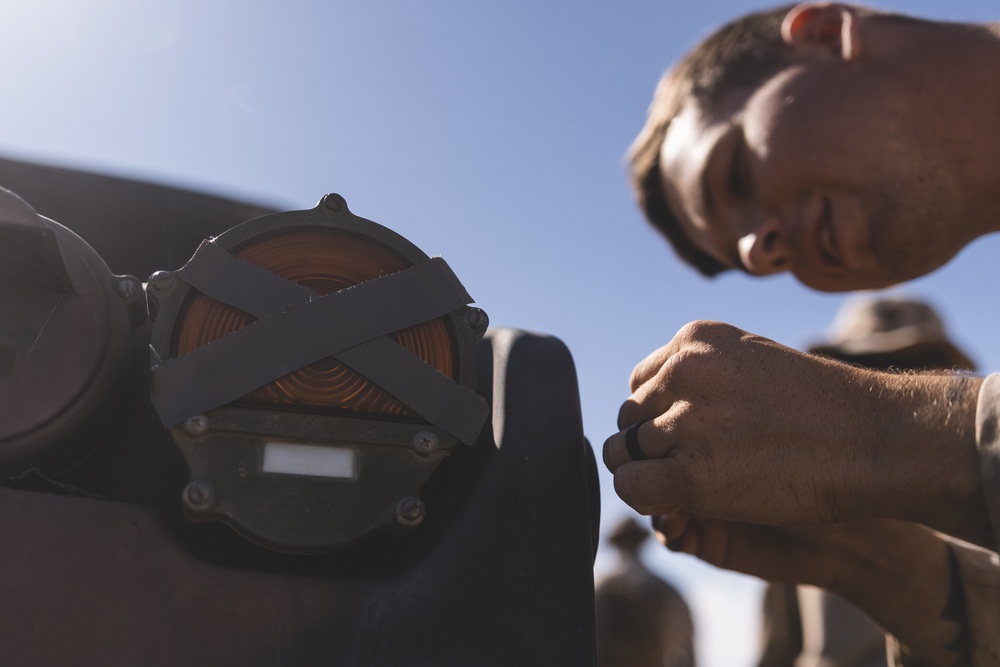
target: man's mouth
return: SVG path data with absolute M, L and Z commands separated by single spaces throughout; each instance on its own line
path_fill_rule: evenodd
M 832 219 L 831 203 L 828 196 L 822 196 L 822 206 L 818 230 L 819 248 L 824 261 L 832 265 L 842 266 L 842 261 L 837 248 Z

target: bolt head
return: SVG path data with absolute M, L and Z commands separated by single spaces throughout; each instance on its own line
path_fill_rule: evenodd
M 166 292 L 172 290 L 175 284 L 175 278 L 169 271 L 157 271 L 150 276 L 148 283 L 151 288 L 158 292 Z
M 118 295 L 125 299 L 132 299 L 140 290 L 140 286 L 138 280 L 130 276 L 126 276 L 118 279 L 116 288 Z
M 413 436 L 412 443 L 417 452 L 424 455 L 432 453 L 438 449 L 439 445 L 439 441 L 436 435 L 428 431 L 420 431 Z
M 489 325 L 489 317 L 485 311 L 476 307 L 471 307 L 466 311 L 465 320 L 468 327 L 474 330 L 483 330 Z
M 422 500 L 414 496 L 409 496 L 400 500 L 397 504 L 395 510 L 396 521 L 401 526 L 410 527 L 414 527 L 422 523 L 426 515 L 426 508 Z
M 207 481 L 201 480 L 197 480 L 189 483 L 185 488 L 183 495 L 183 501 L 186 507 L 193 511 L 203 511 L 211 506 L 214 501 L 214 489 Z
M 208 430 L 208 418 L 204 415 L 195 415 L 184 421 L 184 429 L 189 435 L 196 436 L 204 435 Z
M 328 210 L 334 213 L 341 213 L 346 207 L 346 201 L 339 194 L 331 193 L 324 197 L 324 204 Z

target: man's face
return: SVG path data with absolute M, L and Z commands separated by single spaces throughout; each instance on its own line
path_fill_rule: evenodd
M 884 287 L 922 275 L 946 263 L 968 239 L 959 237 L 952 225 L 965 206 L 958 170 L 948 163 L 948 150 L 934 132 L 934 109 L 914 109 L 915 97 L 874 64 L 863 68 L 842 63 L 812 62 L 789 67 L 757 89 L 732 91 L 715 110 L 703 110 L 690 100 L 671 124 L 661 150 L 660 165 L 669 204 L 694 243 L 728 267 L 741 267 L 758 276 L 790 270 L 802 283 L 825 292 Z

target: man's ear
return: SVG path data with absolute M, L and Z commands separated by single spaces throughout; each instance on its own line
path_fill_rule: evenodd
M 861 53 L 861 45 L 858 32 L 858 16 L 851 6 L 834 3 L 820 3 L 806 2 L 798 5 L 788 12 L 782 24 L 782 39 L 802 55 L 831 55 L 845 62 L 857 60 Z

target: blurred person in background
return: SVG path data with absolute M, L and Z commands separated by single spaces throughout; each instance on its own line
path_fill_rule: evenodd
M 694 630 L 690 611 L 682 596 L 674 587 L 650 571 L 642 561 L 641 549 L 651 536 L 651 531 L 630 517 L 619 522 L 607 539 L 620 555 L 618 568 L 598 583 L 595 597 L 596 621 L 599 667 L 694 667 Z

